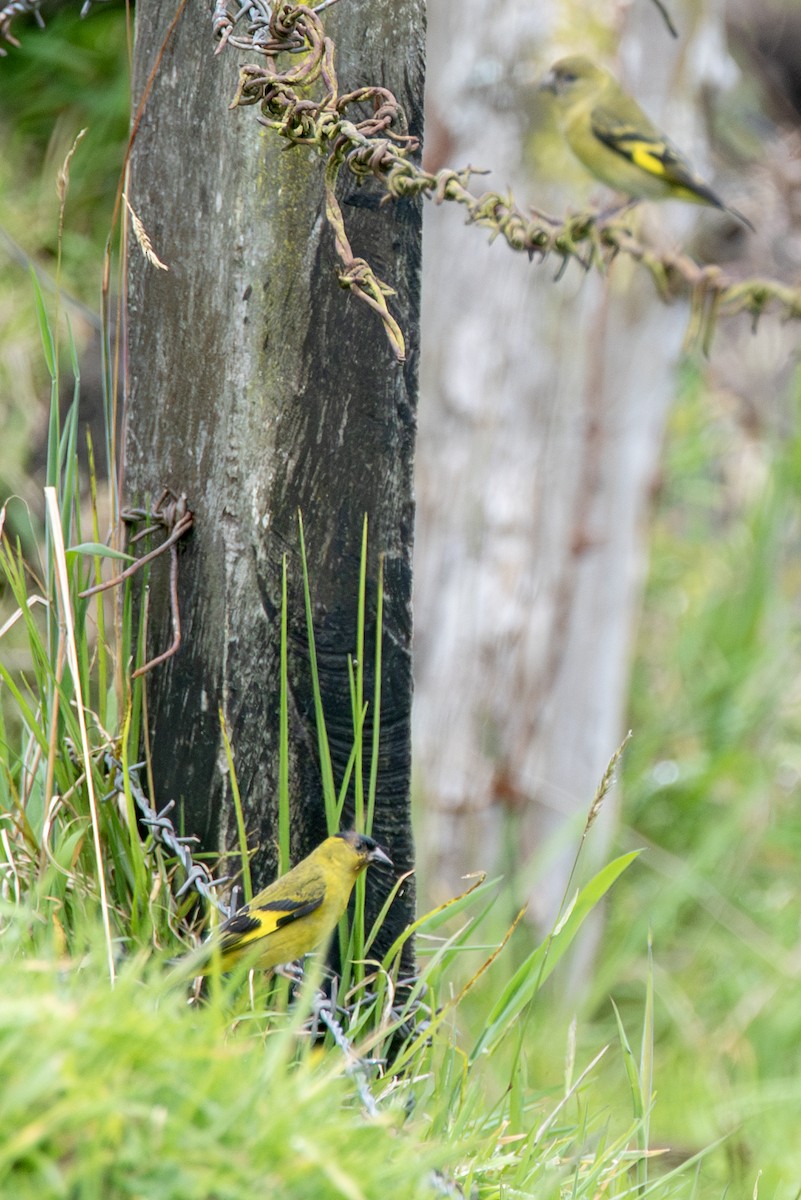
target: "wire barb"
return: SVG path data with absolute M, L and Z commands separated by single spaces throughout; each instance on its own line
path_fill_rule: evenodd
M 128 524 L 136 524 L 146 519 L 153 522 L 130 539 L 131 545 L 160 528 L 166 532 L 167 536 L 162 544 L 144 555 L 112 579 L 84 590 L 78 594 L 83 599 L 121 584 L 144 566 L 168 550 L 170 554 L 170 603 L 173 638 L 169 647 L 132 673 L 132 678 L 140 677 L 174 656 L 180 647 L 182 638 L 178 595 L 178 559 L 177 544 L 194 526 L 194 516 L 183 493 L 180 497 L 165 487 L 152 509 L 132 508 L 121 511 L 121 519 Z
M 179 861 L 186 877 L 185 881 L 175 894 L 177 900 L 192 889 L 226 916 L 228 912 L 214 891 L 226 882 L 227 876 L 215 880 L 208 868 L 194 860 L 187 842 L 197 840 L 183 837 L 179 835 L 169 815 L 175 807 L 175 801 L 171 800 L 158 812 L 152 807 L 139 782 L 139 765 L 128 766 L 127 777 L 128 787 L 140 814 L 141 821 L 150 831 L 154 841 L 162 846 Z M 112 796 L 126 794 L 126 775 L 122 764 L 110 751 L 104 754 L 104 763 L 107 774 L 112 777 Z

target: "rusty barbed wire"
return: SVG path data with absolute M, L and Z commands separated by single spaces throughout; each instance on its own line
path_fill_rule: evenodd
M 173 640 L 167 649 L 144 664 L 132 673 L 131 679 L 144 675 L 176 654 L 180 647 L 182 638 L 178 594 L 178 557 L 177 542 L 193 528 L 194 517 L 184 494 L 178 496 L 168 488 L 164 488 L 156 503 L 150 509 L 134 508 L 122 510 L 120 516 L 122 521 L 129 524 L 137 524 L 146 519 L 150 523 L 130 539 L 131 546 L 159 528 L 167 534 L 163 543 L 137 560 L 118 575 L 109 580 L 80 591 L 79 596 L 83 599 L 116 586 L 123 582 L 148 563 L 168 550 L 170 554 L 170 603 Z
M 377 276 L 370 264 L 352 251 L 336 189 L 343 165 L 360 179 L 369 175 L 384 178 L 392 167 L 406 163 L 409 155 L 419 150 L 419 140 L 406 132 L 405 116 L 393 94 L 382 86 L 368 86 L 341 95 L 335 67 L 333 41 L 326 36 L 317 10 L 285 3 L 277 5 L 268 16 L 265 5 L 247 7 L 247 34 L 234 34 L 235 23 L 245 15 L 242 10 L 233 18 L 221 4 L 215 10 L 212 29 L 222 44 L 257 52 L 266 58 L 266 65 L 248 64 L 241 69 L 238 88 L 230 107 L 260 106 L 259 122 L 275 130 L 292 144 L 311 146 L 326 160 L 324 181 L 326 219 L 334 234 L 335 249 L 342 265 L 338 276 L 340 284 L 373 309 L 379 317 L 398 361 L 405 360 L 405 344 L 402 332 L 387 303 L 395 291 Z M 367 105 L 372 111 L 356 120 L 348 119 L 350 109 Z M 294 57 L 281 69 L 276 56 L 291 53 Z M 313 100 L 307 92 L 317 84 L 323 95 Z
M 427 197 L 435 203 L 454 202 L 466 208 L 468 222 L 489 229 L 491 239 L 501 237 L 515 252 L 523 251 L 542 261 L 553 255 L 562 260 L 557 279 L 572 260 L 585 269 L 606 269 L 620 253 L 640 264 L 650 274 L 662 299 L 689 292 L 692 309 L 685 344 L 698 342 L 707 350 L 719 317 L 748 312 L 754 326 L 769 307 L 786 319 L 801 318 L 801 289 L 768 278 L 739 280 L 714 265 L 700 266 L 687 255 L 657 251 L 637 239 L 617 213 L 579 212 L 560 220 L 532 208 L 524 212 L 511 195 L 490 191 L 475 195 L 469 187 L 472 176 L 484 173 L 473 167 L 426 172 L 412 159 L 420 150 L 419 141 L 406 132 L 404 112 L 390 90 L 374 85 L 340 96 L 332 40 L 325 35 L 319 14 L 338 0 L 325 0 L 314 8 L 283 2 L 272 6 L 265 0 L 214 0 L 211 29 L 220 53 L 227 45 L 265 57 L 264 65 L 244 65 L 232 107 L 260 105 L 260 120 L 293 145 L 312 145 L 327 161 L 324 177 L 326 218 L 334 233 L 336 252 L 342 265 L 338 281 L 378 314 L 398 360 L 405 358 L 405 338 L 387 303 L 395 291 L 377 276 L 367 261 L 353 254 L 335 189 L 343 167 L 359 180 L 372 176 L 384 187 L 387 199 Z M 23 14 L 33 15 L 42 26 L 41 0 L 11 0 L 0 7 L 0 41 L 20 45 L 11 33 L 11 20 Z M 373 114 L 352 121 L 348 109 L 372 104 Z M 293 55 L 290 66 L 279 69 L 278 55 Z M 315 99 L 306 93 L 318 84 L 323 94 Z M 85 0 L 80 13 L 87 13 L 92 0 Z
M 384 187 L 386 199 L 425 197 L 437 204 L 452 202 L 465 207 L 468 222 L 488 229 L 491 240 L 501 237 L 511 249 L 542 261 L 553 255 L 561 260 L 558 278 L 571 260 L 587 271 L 594 266 L 604 272 L 621 253 L 642 266 L 651 276 L 659 294 L 665 301 L 681 293 L 690 294 L 691 314 L 685 342 L 709 347 L 718 317 L 750 312 L 754 328 L 769 306 L 787 319 L 801 318 L 801 290 L 770 279 L 736 279 L 716 265 L 700 266 L 687 255 L 657 250 L 638 240 L 624 219 L 625 209 L 610 213 L 587 211 L 556 219 L 536 209 L 522 210 L 511 194 L 489 191 L 477 194 L 470 190 L 471 178 L 484 172 L 472 167 L 426 172 L 414 159 L 420 148 L 418 140 L 408 135 L 400 104 L 388 89 L 375 86 L 340 95 L 332 40 L 326 36 L 317 10 L 287 2 L 276 5 L 268 17 L 265 3 L 245 5 L 232 16 L 222 0 L 215 9 L 214 31 L 221 43 L 263 55 L 265 63 L 243 65 L 231 108 L 259 105 L 261 122 L 293 145 L 313 146 L 327 161 L 325 172 L 326 217 L 334 232 L 336 249 L 343 266 L 339 281 L 378 312 L 399 361 L 405 356 L 403 336 L 386 303 L 394 290 L 376 277 L 368 263 L 353 256 L 334 189 L 343 167 L 360 180 L 370 175 Z M 373 114 L 353 120 L 347 110 L 372 104 Z M 281 69 L 278 55 L 292 53 L 291 64 Z M 316 100 L 307 93 L 316 84 L 323 92 Z M 246 25 L 245 32 L 234 32 L 239 23 Z

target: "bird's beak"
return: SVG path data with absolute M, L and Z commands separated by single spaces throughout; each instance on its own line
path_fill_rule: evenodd
M 394 868 L 394 864 L 386 852 L 378 846 L 375 846 L 370 852 L 368 861 L 371 863 L 376 863 L 380 862 Z
M 538 85 L 538 91 L 547 91 L 556 94 L 557 92 L 556 78 L 552 69 L 544 77 Z

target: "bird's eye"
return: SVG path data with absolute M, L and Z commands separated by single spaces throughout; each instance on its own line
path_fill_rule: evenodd
M 576 81 L 577 77 L 574 73 L 566 71 L 567 72 L 562 72 L 560 76 L 561 82 L 568 84 L 572 83 Z

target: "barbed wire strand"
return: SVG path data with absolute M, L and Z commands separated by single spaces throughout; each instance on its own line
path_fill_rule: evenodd
M 468 222 L 488 229 L 491 240 L 501 237 L 512 250 L 543 260 L 553 255 L 561 258 L 560 275 L 572 259 L 587 271 L 594 266 L 605 271 L 617 256 L 625 255 L 649 272 L 662 299 L 690 293 L 692 310 L 688 341 L 697 339 L 708 350 L 718 317 L 750 312 L 754 329 L 768 307 L 778 311 L 785 319 L 801 318 L 801 289 L 766 278 L 738 280 L 715 264 L 700 266 L 686 254 L 656 250 L 634 236 L 624 217 L 630 206 L 611 212 L 586 211 L 555 219 L 532 207 L 527 212 L 518 206 L 512 194 L 491 191 L 475 194 L 470 187 L 473 176 L 485 173 L 473 167 L 427 172 L 412 158 L 420 152 L 419 141 L 405 132 L 406 122 L 400 106 L 389 89 L 372 85 L 340 96 L 332 41 L 326 36 L 317 10 L 285 3 L 277 5 L 269 18 L 251 6 L 213 26 L 217 36 L 238 49 L 256 52 L 267 61 L 243 66 L 231 108 L 258 104 L 261 122 L 293 145 L 312 146 L 328 160 L 325 172 L 326 217 L 333 230 L 337 254 L 343 265 L 340 281 L 378 312 L 398 360 L 405 356 L 403 336 L 386 303 L 394 290 L 376 277 L 366 262 L 353 256 L 335 190 L 343 166 L 361 181 L 370 175 L 383 186 L 387 199 L 426 197 L 436 204 L 453 202 L 465 208 Z M 372 104 L 371 115 L 353 120 L 347 110 Z M 320 81 L 323 95 L 314 100 L 304 91 Z M 279 68 L 278 56 L 292 52 L 291 65 Z M 235 25 L 247 16 L 247 33 L 235 33 Z
M 196 837 L 179 835 L 169 814 L 175 807 L 175 800 L 170 800 L 159 812 L 153 808 L 139 782 L 139 772 L 144 764 L 129 765 L 127 776 L 130 793 L 139 811 L 142 824 L 148 828 L 155 842 L 161 845 L 180 863 L 186 878 L 175 894 L 176 901 L 192 889 L 219 910 L 224 917 L 230 916 L 230 908 L 220 901 L 215 891 L 227 882 L 229 877 L 214 879 L 209 869 L 194 859 L 191 849 L 200 841 Z M 116 795 L 125 795 L 126 774 L 122 763 L 107 750 L 104 754 L 104 763 L 107 774 L 111 780 L 111 791 L 103 798 L 107 801 Z
M 263 0 L 215 0 L 211 28 L 219 52 L 229 46 L 263 56 L 265 63 L 243 65 L 232 108 L 259 104 L 261 121 L 290 144 L 312 146 L 328 160 L 324 175 L 326 218 L 334 233 L 335 249 L 342 265 L 339 282 L 379 315 L 397 360 L 404 361 L 405 345 L 402 332 L 387 303 L 395 293 L 351 247 L 336 189 L 343 168 L 361 181 L 370 176 L 383 185 L 387 199 L 425 197 L 437 204 L 452 202 L 465 208 L 468 222 L 488 229 L 491 240 L 501 237 L 511 249 L 542 261 L 553 255 L 562 259 L 557 279 L 572 260 L 585 269 L 606 269 L 621 253 L 648 271 L 662 299 L 668 300 L 680 294 L 690 294 L 691 314 L 685 345 L 697 341 L 708 351 L 718 318 L 748 312 L 754 329 L 768 308 L 788 319 L 801 319 L 801 289 L 767 278 L 736 279 L 716 265 L 700 266 L 685 254 L 656 250 L 636 238 L 621 213 L 579 212 L 561 219 L 518 206 L 511 193 L 492 191 L 474 194 L 469 187 L 473 176 L 485 173 L 473 167 L 426 172 L 413 158 L 420 152 L 419 140 L 407 134 L 403 109 L 389 89 L 372 85 L 340 96 L 332 40 L 325 35 L 319 14 L 337 0 L 324 0 L 316 9 L 284 2 L 272 7 Z M 41 24 L 40 0 L 13 0 L 0 7 L 0 39 L 18 46 L 10 31 L 13 18 L 33 13 Z M 372 105 L 372 114 L 353 120 L 347 110 Z M 307 91 L 320 82 L 323 94 L 314 100 Z M 277 59 L 291 54 L 290 66 L 280 69 Z

